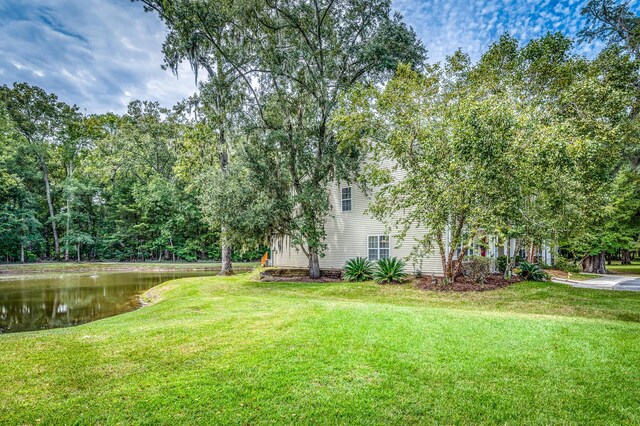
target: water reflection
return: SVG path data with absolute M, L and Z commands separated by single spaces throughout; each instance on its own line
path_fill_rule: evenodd
M 139 297 L 144 291 L 165 281 L 177 278 L 214 275 L 214 272 L 129 272 L 123 273 L 101 272 L 94 274 L 65 274 L 53 276 L 47 275 L 20 277 L 0 282 L 0 333 L 35 330 L 76 325 L 133 310 L 140 306 Z

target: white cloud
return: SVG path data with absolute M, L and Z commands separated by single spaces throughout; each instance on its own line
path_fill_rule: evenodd
M 123 0 L 106 1 L 100 0 L 32 0 L 27 7 L 22 0 L 2 0 L 0 4 L 0 64 L 0 68 L 7 69 L 0 82 L 10 84 L 16 81 L 26 81 L 55 93 L 64 101 L 77 104 L 89 112 L 99 113 L 109 111 L 124 112 L 129 101 L 136 99 L 153 100 L 169 106 L 194 92 L 195 86 L 192 72 L 185 66 L 178 80 L 173 74 L 160 68 L 163 61 L 161 47 L 167 32 L 157 16 L 144 12 L 141 4 Z
M 193 93 L 195 89 L 193 73 L 187 65 L 180 69 L 180 79 L 160 68 L 163 61 L 161 49 L 167 31 L 156 15 L 144 12 L 141 3 L 127 0 L 29 0 L 0 0 L 0 84 L 23 80 L 55 93 L 64 101 L 77 104 L 89 112 L 125 112 L 127 103 L 134 99 L 154 100 L 169 106 Z M 394 0 L 393 7 L 404 15 L 407 22 L 413 26 L 429 51 L 430 61 L 440 61 L 460 48 L 475 60 L 506 30 L 522 42 L 557 30 L 574 37 L 584 21 L 579 12 L 587 0 Z M 576 50 L 579 54 L 592 55 L 603 47 L 601 42 L 577 45 Z
M 27 67 L 19 62 L 14 60 L 9 60 L 9 61 L 16 69 L 20 70 L 27 69 Z
M 580 12 L 588 0 L 553 1 L 546 0 L 394 0 L 393 7 L 404 15 L 406 21 L 413 26 L 429 51 L 430 61 L 435 62 L 443 60 L 459 48 L 470 55 L 473 60 L 477 60 L 485 50 L 506 31 L 523 43 L 531 39 L 543 36 L 548 32 L 560 31 L 574 38 L 584 22 Z M 603 47 L 601 43 L 595 43 L 591 45 L 580 45 L 575 48 L 578 53 L 592 56 Z

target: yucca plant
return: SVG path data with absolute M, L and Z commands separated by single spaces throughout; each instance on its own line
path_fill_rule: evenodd
M 524 279 L 530 281 L 548 281 L 548 274 L 544 271 L 536 264 L 522 261 L 519 265 L 520 272 L 520 276 Z
M 380 259 L 377 263 L 377 267 L 373 275 L 374 280 L 379 283 L 392 283 L 401 281 L 408 275 L 403 271 L 406 265 L 404 261 L 395 257 L 391 258 L 386 258 Z
M 344 278 L 349 281 L 353 281 L 358 282 L 366 281 L 372 279 L 375 268 L 375 264 L 365 258 L 361 257 L 357 257 L 349 260 L 346 262 L 344 270 Z

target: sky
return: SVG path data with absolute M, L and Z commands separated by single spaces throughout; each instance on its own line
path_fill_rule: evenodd
M 167 30 L 156 15 L 144 12 L 141 3 L 125 0 L 0 0 L 0 85 L 22 80 L 57 94 L 62 101 L 79 106 L 86 113 L 125 112 L 129 101 L 136 99 L 158 101 L 165 106 L 170 106 L 196 91 L 194 77 L 187 65 L 181 68 L 178 79 L 171 71 L 161 70 L 163 59 L 161 48 Z M 460 47 L 475 60 L 505 31 L 523 42 L 557 30 L 574 37 L 584 23 L 580 13 L 585 0 L 393 0 L 394 9 L 403 14 L 407 23 L 412 26 L 427 48 L 430 62 L 441 61 Z M 591 57 L 603 46 L 599 43 L 577 45 L 577 52 Z

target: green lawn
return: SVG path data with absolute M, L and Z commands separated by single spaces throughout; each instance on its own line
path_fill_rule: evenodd
M 72 328 L 0 336 L 0 422 L 8 424 L 341 424 L 396 424 L 419 423 L 474 424 L 639 424 L 640 414 L 640 293 L 586 290 L 553 283 L 522 283 L 500 291 L 468 294 L 427 292 L 407 286 L 382 286 L 374 284 L 318 284 L 254 283 L 246 275 L 228 278 L 212 277 L 175 280 L 150 291 L 148 297 L 157 303 L 131 313 Z
M 612 265 L 607 265 L 607 269 L 616 273 L 623 274 L 636 275 L 640 275 L 640 261 L 635 261 L 628 265 L 621 265 L 620 262 L 612 262 Z
M 583 273 L 573 272 L 569 273 L 562 271 L 550 269 L 545 271 L 555 278 L 565 279 L 569 279 L 575 281 L 583 281 L 601 277 L 601 275 L 597 274 Z

